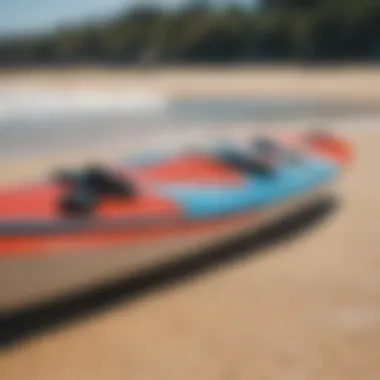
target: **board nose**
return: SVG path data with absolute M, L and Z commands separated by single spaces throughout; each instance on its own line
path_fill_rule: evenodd
M 308 147 L 314 152 L 322 157 L 327 158 L 342 166 L 347 166 L 352 162 L 353 156 L 353 150 L 351 145 L 348 140 L 347 140 L 342 137 L 337 137 L 330 134 L 326 135 L 316 135 L 312 134 L 306 137 Z

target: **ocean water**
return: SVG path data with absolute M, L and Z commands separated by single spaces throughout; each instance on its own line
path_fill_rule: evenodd
M 307 99 L 247 98 L 216 99 L 172 98 L 163 95 L 146 92 L 129 91 L 114 93 L 108 92 L 55 92 L 43 90 L 0 89 L 0 157 L 6 157 L 54 152 L 61 150 L 74 149 L 124 139 L 156 135 L 168 134 L 183 130 L 226 128 L 233 128 L 234 123 L 256 123 L 261 121 L 284 120 L 325 117 L 336 117 L 375 113 L 380 113 L 379 109 L 368 107 L 327 104 Z
M 226 98 L 220 99 L 198 98 L 171 98 L 162 94 L 134 91 L 116 92 L 93 92 L 85 91 L 79 92 L 35 90 L 0 89 L 0 128 L 42 128 L 57 127 L 76 122 L 83 126 L 87 123 L 101 123 L 108 120 L 117 121 L 149 122 L 153 119 L 162 121 L 181 122 L 195 121 L 204 122 L 222 122 L 301 117 L 324 115 L 338 115 L 364 112 L 379 111 L 368 107 L 359 106 L 355 107 L 320 102 L 310 99 L 252 98 Z

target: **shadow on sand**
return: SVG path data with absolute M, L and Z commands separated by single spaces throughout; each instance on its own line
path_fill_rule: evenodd
M 220 265 L 229 263 L 234 260 L 250 257 L 265 252 L 265 249 L 306 232 L 336 210 L 340 203 L 336 197 L 330 196 L 318 200 L 295 214 L 261 231 L 243 235 L 226 243 L 214 246 L 206 251 L 191 252 L 186 259 L 154 268 L 134 276 L 118 280 L 111 284 L 104 284 L 100 287 L 68 298 L 57 300 L 51 303 L 5 315 L 0 315 L 0 350 L 6 350 L 34 336 L 65 325 L 74 321 L 118 305 L 118 304 L 130 302 L 149 293 L 191 278 Z

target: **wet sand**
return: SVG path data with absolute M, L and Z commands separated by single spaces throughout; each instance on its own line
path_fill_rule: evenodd
M 33 380 L 60 379 L 195 379 L 338 379 L 347 380 L 376 379 L 380 378 L 380 225 L 377 220 L 380 214 L 378 165 L 380 140 L 379 119 L 372 117 L 332 123 L 337 127 L 351 126 L 343 133 L 353 142 L 356 152 L 356 160 L 340 182 L 337 189 L 341 199 L 340 207 L 336 211 L 301 235 L 282 243 L 263 249 L 260 255 L 248 255 L 199 274 L 189 280 L 180 281 L 157 292 L 150 291 L 132 300 L 127 297 L 102 311 L 34 335 L 15 346 L 5 346 L 0 355 L 0 378 L 10 380 L 27 378 Z M 91 155 L 109 157 L 119 152 L 105 149 L 100 152 L 83 152 L 67 157 L 39 158 L 27 164 L 15 161 L 1 167 L 2 180 L 9 180 L 40 172 L 59 162 L 77 162 Z M 248 131 L 242 127 L 228 133 L 242 136 Z M 211 136 L 205 131 L 204 136 Z

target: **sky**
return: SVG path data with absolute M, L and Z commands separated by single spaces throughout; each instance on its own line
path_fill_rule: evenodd
M 116 14 L 121 11 L 131 6 L 138 4 L 159 4 L 170 7 L 173 7 L 184 4 L 187 0 L 0 0 L 0 35 L 4 35 L 53 30 L 57 26 L 88 20 L 106 18 Z M 234 0 L 234 3 L 247 4 L 252 4 L 253 0 Z M 229 0 L 212 0 L 217 4 L 227 3 Z

